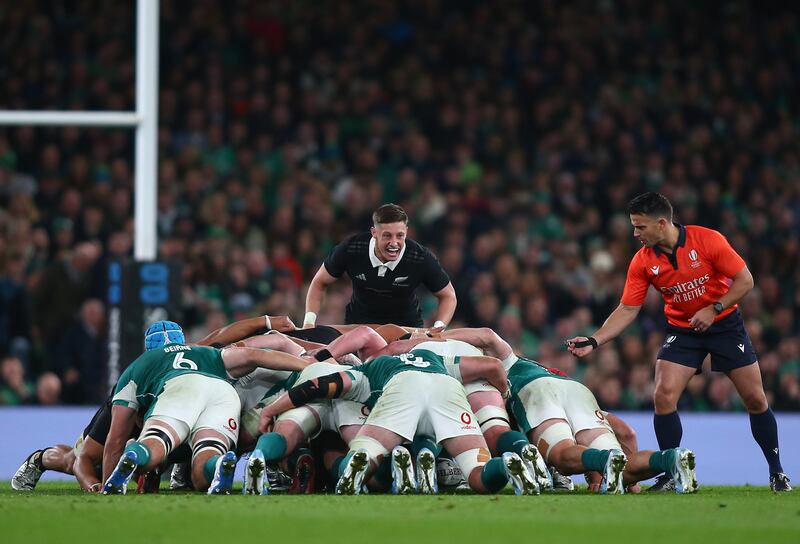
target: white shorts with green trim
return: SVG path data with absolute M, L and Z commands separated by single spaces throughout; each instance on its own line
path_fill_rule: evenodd
M 582 384 L 576 381 L 557 378 L 544 377 L 533 380 L 523 387 L 511 402 L 512 412 L 522 430 L 526 433 L 548 419 L 565 419 L 572 429 L 573 435 L 582 430 L 600 428 L 611 429 L 593 394 Z
M 480 428 L 467 400 L 464 390 L 459 382 L 447 375 L 410 371 L 399 373 L 390 379 L 384 388 L 383 393 L 367 418 L 366 424 L 382 427 L 395 433 L 410 441 L 419 433 L 434 436 L 438 442 L 453 437 L 467 435 L 481 435 Z
M 223 380 L 199 374 L 183 374 L 167 381 L 163 391 L 158 397 L 148 417 L 168 416 L 186 424 L 190 430 L 191 437 L 200 429 L 212 429 L 231 439 L 234 445 L 237 443 L 240 411 L 240 399 L 233 387 Z

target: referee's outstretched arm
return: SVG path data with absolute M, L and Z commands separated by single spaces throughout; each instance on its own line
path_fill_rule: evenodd
M 455 289 L 450 281 L 446 286 L 433 294 L 438 300 L 438 306 L 434 326 L 440 325 L 446 325 L 450 323 L 454 314 L 457 304 L 457 299 Z

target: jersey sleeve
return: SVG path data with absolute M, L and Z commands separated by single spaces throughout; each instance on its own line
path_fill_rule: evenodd
M 371 388 L 369 380 L 365 374 L 359 371 L 350 369 L 344 372 L 351 378 L 352 382 L 351 388 L 339 398 L 365 403 L 371 396 Z
M 650 283 L 645 274 L 644 267 L 641 262 L 640 253 L 637 253 L 631 261 L 628 270 L 625 284 L 620 303 L 627 306 L 641 306 L 645 299 Z
M 746 264 L 739 254 L 734 250 L 724 235 L 715 230 L 709 229 L 704 238 L 706 252 L 714 268 L 729 278 L 733 278 L 736 274 L 744 268 Z
M 139 403 L 137 397 L 137 384 L 132 376 L 131 367 L 129 367 L 120 378 L 115 389 L 112 401 L 112 405 L 126 406 L 135 410 L 139 410 Z
M 423 264 L 422 282 L 432 293 L 436 293 L 446 287 L 450 281 L 448 274 L 444 270 L 436 257 L 433 253 L 426 249 Z
M 336 246 L 324 261 L 323 265 L 328 273 L 332 276 L 337 278 L 342 276 L 342 274 L 347 270 L 347 250 L 353 237 L 351 237 Z

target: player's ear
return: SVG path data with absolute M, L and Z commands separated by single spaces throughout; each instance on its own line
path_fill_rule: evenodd
M 376 229 L 373 225 L 371 228 L 370 226 L 370 232 L 373 238 L 377 238 L 376 233 Z

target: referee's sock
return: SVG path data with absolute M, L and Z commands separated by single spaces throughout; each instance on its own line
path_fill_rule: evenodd
M 654 428 L 660 450 L 665 450 L 679 447 L 682 436 L 682 425 L 677 410 L 670 413 L 661 415 L 657 414 L 654 415 Z
M 760 447 L 768 463 L 769 467 L 770 473 L 774 473 L 783 472 L 779 454 L 777 425 L 775 417 L 771 409 L 767 408 L 764 412 L 758 414 L 750 413 L 750 419 L 751 429 L 753 437 Z

